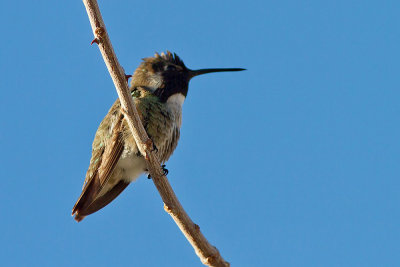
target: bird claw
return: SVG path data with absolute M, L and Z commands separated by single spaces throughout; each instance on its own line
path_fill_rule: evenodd
M 147 177 L 148 179 L 152 179 L 152 178 L 150 174 L 151 173 L 148 173 Z M 150 171 L 147 169 L 144 171 L 148 172 Z
M 166 165 L 164 164 L 162 165 L 161 166 L 161 167 L 163 171 L 163 173 L 165 176 L 168 175 L 169 172 L 167 168 L 166 170 Z M 151 175 L 149 173 L 147 177 L 148 179 L 152 179 Z
M 168 175 L 169 172 L 167 168 L 166 170 L 166 165 L 164 164 L 161 166 L 165 176 Z

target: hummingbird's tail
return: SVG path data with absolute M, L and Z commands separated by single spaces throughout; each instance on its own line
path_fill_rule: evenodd
M 74 206 L 72 210 L 72 216 L 76 215 L 74 218 L 78 223 L 85 218 L 85 216 L 89 215 L 101 209 L 107 205 L 119 195 L 130 183 L 123 180 L 120 180 L 113 188 L 102 195 L 98 197 L 99 181 L 98 177 L 94 177 L 86 186 L 78 200 Z

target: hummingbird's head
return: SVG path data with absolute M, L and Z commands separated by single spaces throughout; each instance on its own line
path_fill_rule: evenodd
M 155 54 L 154 57 L 144 58 L 143 61 L 135 71 L 132 78 L 131 85 L 133 87 L 143 87 L 159 97 L 161 102 L 165 102 L 172 96 L 184 99 L 187 95 L 189 82 L 191 78 L 199 75 L 213 72 L 236 71 L 245 70 L 240 68 L 218 69 L 204 69 L 194 70 L 188 69 L 180 58 L 174 53 L 167 51 L 167 53 Z

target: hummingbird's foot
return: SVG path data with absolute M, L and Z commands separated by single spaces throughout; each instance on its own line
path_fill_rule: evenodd
M 97 37 L 93 39 L 91 43 L 92 46 L 94 42 L 95 43 L 98 45 L 99 45 L 99 39 Z
M 169 172 L 167 168 L 166 170 L 166 165 L 164 164 L 162 165 L 161 166 L 161 167 L 163 171 L 163 173 L 165 176 L 168 175 Z M 149 173 L 147 177 L 148 179 L 152 179 L 151 175 Z M 147 169 L 146 171 L 148 171 Z
M 169 172 L 167 168 L 166 170 L 166 165 L 165 164 L 161 165 L 161 166 L 165 176 L 168 175 Z
M 151 175 L 149 174 L 151 173 L 148 173 L 147 177 L 148 179 L 152 179 Z M 145 169 L 145 172 L 149 172 L 150 171 L 147 169 Z

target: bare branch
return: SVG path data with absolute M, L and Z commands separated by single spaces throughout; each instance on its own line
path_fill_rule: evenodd
M 130 94 L 125 74 L 117 59 L 109 38 L 96 0 L 83 0 L 91 25 L 95 37 L 91 44 L 97 43 L 117 91 L 125 117 L 135 140 L 141 153 L 146 156 L 147 167 L 154 183 L 160 194 L 164 203 L 164 208 L 170 215 L 193 247 L 203 264 L 210 266 L 229 266 L 229 263 L 224 260 L 219 253 L 218 249 L 211 245 L 202 234 L 199 226 L 192 221 L 183 208 L 177 198 L 161 168 L 160 163 L 152 150 L 152 141 L 148 136 L 141 122 L 137 111 Z

